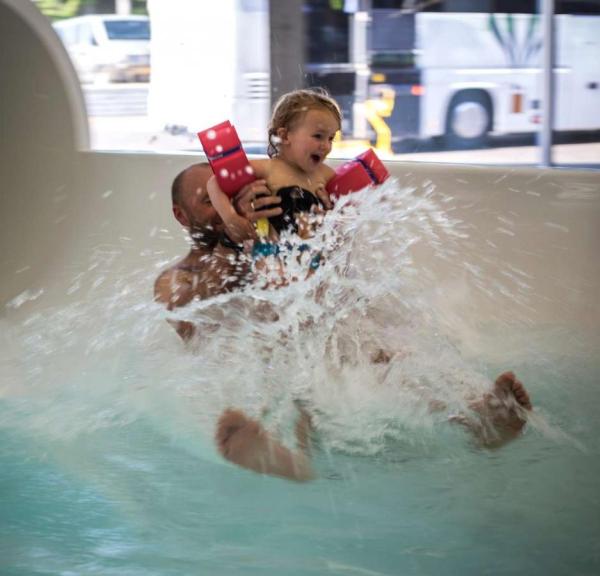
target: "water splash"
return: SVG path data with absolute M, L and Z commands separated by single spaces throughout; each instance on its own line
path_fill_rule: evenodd
M 0 426 L 20 428 L 32 434 L 65 441 L 104 428 L 120 428 L 137 419 L 148 420 L 174 438 L 201 439 L 206 450 L 211 451 L 215 420 L 225 407 L 234 406 L 265 419 L 268 427 L 290 438 L 296 399 L 310 407 L 324 448 L 362 454 L 378 454 L 392 441 L 429 442 L 450 412 L 465 411 L 470 400 L 489 388 L 490 379 L 479 363 L 462 355 L 459 339 L 480 329 L 478 315 L 463 314 L 474 295 L 498 307 L 508 298 L 516 311 L 503 320 L 511 323 L 532 305 L 528 274 L 481 250 L 472 239 L 472 226 L 453 216 L 452 199 L 441 195 L 430 182 L 419 189 L 401 188 L 394 182 L 343 198 L 323 220 L 307 251 L 297 238 L 288 237 L 287 287 L 267 290 L 259 284 L 169 313 L 148 300 L 155 270 L 152 266 L 121 270 L 116 252 L 97 249 L 85 271 L 78 273 L 68 291 L 70 304 L 33 313 L 18 324 L 5 326 L 5 350 L 0 397 L 4 400 Z M 200 335 L 185 349 L 164 319 L 194 321 Z M 317 273 L 304 280 L 311 255 L 318 252 L 324 257 Z M 487 274 L 492 267 L 504 268 L 505 274 L 491 281 Z M 444 405 L 446 410 L 431 412 L 431 404 Z M 117 278 L 106 295 L 107 278 Z

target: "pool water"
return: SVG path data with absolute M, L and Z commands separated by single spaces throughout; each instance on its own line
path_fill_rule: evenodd
M 417 446 L 400 442 L 380 456 L 368 457 L 318 453 L 316 467 L 321 476 L 311 484 L 297 484 L 258 475 L 197 457 L 190 448 L 143 420 L 94 431 L 69 440 L 42 441 L 17 431 L 1 431 L 1 553 L 2 574 L 174 574 L 207 573 L 238 574 L 523 574 L 595 574 L 600 560 L 598 475 L 600 466 L 597 417 L 600 395 L 585 392 L 597 384 L 590 366 L 586 375 L 581 368 L 566 375 L 521 372 L 530 382 L 543 376 L 544 386 L 531 386 L 544 407 L 582 446 L 530 433 L 500 451 L 491 453 L 470 449 L 464 438 L 445 430 Z M 573 392 L 566 399 L 559 391 L 565 386 Z
M 517 312 L 505 310 L 500 325 L 452 314 L 453 301 L 432 300 L 426 288 L 432 277 L 421 270 L 412 250 L 421 243 L 434 248 L 432 258 L 447 261 L 468 238 L 468 231 L 447 217 L 439 202 L 407 190 L 396 190 L 397 202 L 386 201 L 384 194 L 346 207 L 317 241 L 328 256 L 314 278 L 276 291 L 254 289 L 190 307 L 171 316 L 191 318 L 202 326 L 202 338 L 186 349 L 165 322 L 166 315 L 138 286 L 150 286 L 156 271 L 130 272 L 106 294 L 92 281 L 90 291 L 73 294 L 63 305 L 45 305 L 42 294 L 28 312 L 25 297 L 9 305 L 23 314 L 2 321 L 0 401 L 0 573 L 4 575 L 59 574 L 70 575 L 299 574 L 383 575 L 402 574 L 596 574 L 600 569 L 600 405 L 598 337 L 564 325 L 523 325 L 522 310 L 535 307 L 536 295 L 515 276 L 502 285 L 481 278 L 479 253 L 469 251 L 466 284 L 479 286 L 487 298 L 501 302 L 508 292 L 517 304 Z M 274 433 L 291 443 L 296 399 L 304 400 L 315 421 L 314 482 L 296 483 L 248 472 L 222 461 L 213 445 L 214 424 L 223 408 L 234 405 L 259 418 Z M 448 412 L 465 409 L 469 398 L 486 390 L 494 376 L 512 368 L 529 388 L 536 410 L 522 437 L 496 451 L 478 449 L 465 430 L 448 422 Z M 466 345 L 462 335 L 482 331 L 492 351 Z M 371 355 L 382 347 L 394 353 L 389 364 L 372 364 Z M 431 398 L 444 401 L 449 411 L 432 414 L 428 409 Z M 109 263 L 88 269 L 92 278 L 111 273 Z M 506 348 L 507 338 L 513 343 L 509 357 L 498 358 L 492 347 Z M 388 202 L 383 224 L 380 217 L 382 201 Z M 510 256 L 497 254 L 498 266 Z

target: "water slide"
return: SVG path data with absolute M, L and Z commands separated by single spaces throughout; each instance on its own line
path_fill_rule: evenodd
M 0 313 L 5 318 L 26 313 L 40 304 L 58 303 L 74 296 L 73 279 L 87 270 L 92 253 L 100 246 L 113 254 L 113 272 L 119 274 L 145 266 L 151 270 L 186 250 L 185 240 L 170 212 L 169 185 L 177 171 L 200 158 L 188 155 L 141 154 L 90 151 L 85 107 L 78 82 L 64 49 L 46 21 L 29 2 L 2 0 L 2 130 L 1 260 Z M 492 258 L 498 253 L 516 269 L 523 269 L 536 296 L 529 321 L 563 323 L 593 330 L 599 326 L 600 261 L 596 253 L 600 238 L 600 177 L 594 172 L 504 167 L 480 167 L 390 162 L 387 167 L 403 186 L 434 187 L 454 215 L 470 224 L 470 245 L 476 244 Z M 455 302 L 458 311 L 477 308 L 477 295 L 466 286 Z M 484 273 L 502 278 L 511 272 L 489 266 Z M 37 295 L 36 299 L 19 306 L 7 307 L 7 303 L 27 299 Z M 150 293 L 150 286 L 139 286 L 140 290 Z M 478 312 L 484 317 L 487 311 L 481 307 Z M 512 306 L 509 297 L 503 305 Z
M 312 573 L 484 573 L 494 566 L 507 573 L 594 573 L 597 568 L 598 500 L 597 352 L 600 346 L 600 178 L 598 172 L 387 162 L 394 179 L 380 199 L 384 210 L 365 202 L 375 221 L 359 220 L 349 258 L 356 263 L 347 294 L 363 293 L 350 304 L 340 301 L 327 314 L 348 307 L 343 323 L 356 320 L 359 331 L 371 320 L 360 315 L 362 296 L 377 293 L 394 303 L 383 315 L 384 335 L 405 339 L 390 367 L 356 363 L 332 376 L 330 358 L 324 357 L 326 313 L 320 325 L 293 333 L 267 367 L 286 386 L 265 392 L 260 339 L 246 339 L 235 331 L 205 341 L 201 355 L 187 354 L 152 298 L 152 282 L 160 270 L 187 251 L 186 239 L 171 214 L 169 185 L 180 169 L 202 158 L 195 155 L 91 152 L 85 108 L 76 74 L 50 25 L 29 0 L 0 0 L 1 79 L 0 314 L 0 483 L 4 489 L 0 525 L 0 567 L 8 573 L 212 573 Z M 321 437 L 316 466 L 320 480 L 302 487 L 232 468 L 210 449 L 214 423 L 205 406 L 217 407 L 230 388 L 240 404 L 244 396 L 274 399 L 272 407 L 292 419 L 293 405 L 279 402 L 289 388 L 303 389 L 314 381 Z M 491 376 L 513 367 L 533 392 L 535 415 L 524 438 L 493 455 L 470 449 L 458 430 L 425 412 L 401 383 L 411 379 L 441 393 L 447 381 L 460 389 L 455 349 Z M 395 330 L 396 309 L 408 303 L 421 315 Z M 218 315 L 247 330 L 231 300 Z M 285 300 L 292 329 L 297 299 L 278 291 L 271 296 Z M 421 330 L 434 325 L 452 340 L 452 346 Z M 240 346 L 223 364 L 220 349 L 239 341 Z M 263 342 L 275 342 L 266 324 Z M 314 301 L 303 303 L 312 315 Z

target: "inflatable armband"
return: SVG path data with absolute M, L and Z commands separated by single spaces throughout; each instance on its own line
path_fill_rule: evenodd
M 373 185 L 381 184 L 389 177 L 389 173 L 381 161 L 372 149 L 368 149 L 357 157 L 337 168 L 335 176 L 329 180 L 326 187 L 331 197 L 336 198 L 343 195 L 358 191 L 368 186 Z
M 244 186 L 256 179 L 254 172 L 243 149 L 235 128 L 228 120 L 219 124 L 197 133 L 210 165 L 222 191 L 231 198 Z

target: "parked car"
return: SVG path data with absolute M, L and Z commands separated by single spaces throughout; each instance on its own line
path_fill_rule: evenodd
M 54 28 L 68 51 L 82 82 L 112 81 L 117 82 L 148 82 L 150 73 L 150 24 L 148 16 L 90 15 L 63 20 L 54 24 Z

